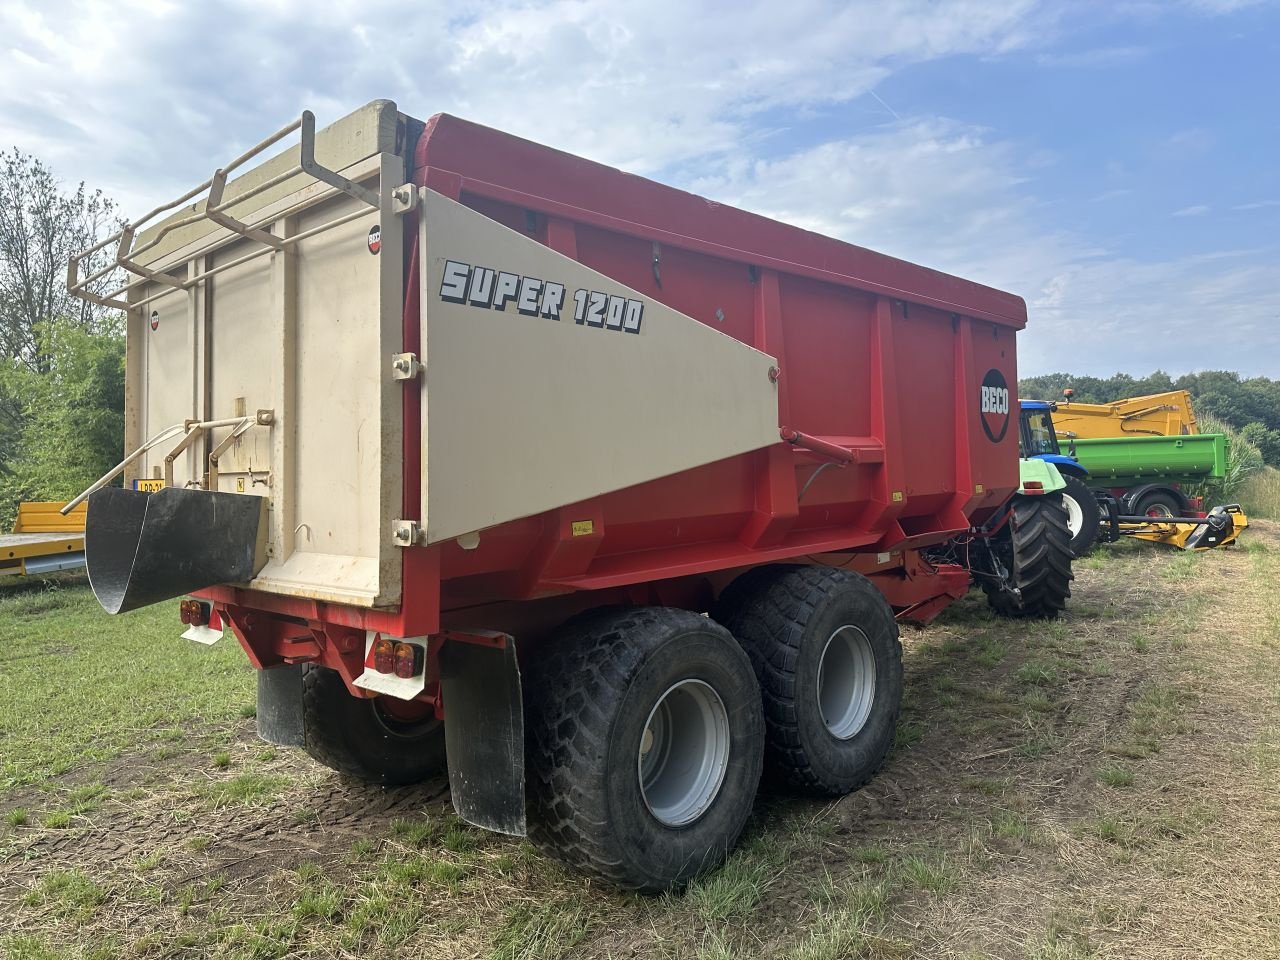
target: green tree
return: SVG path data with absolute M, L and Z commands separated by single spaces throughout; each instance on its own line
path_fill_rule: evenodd
M 37 326 L 37 345 L 46 359 L 46 370 L 39 373 L 12 359 L 0 371 L 0 386 L 23 398 L 22 424 L 12 448 L 13 459 L 5 474 L 0 476 L 0 522 L 6 530 L 19 500 L 69 499 L 97 479 L 120 459 L 124 400 L 124 337 L 117 329 L 91 334 L 74 321 L 56 320 Z
M 1245 425 L 1239 432 L 1240 437 L 1257 447 L 1266 463 L 1273 466 L 1280 466 L 1280 431 L 1267 428 L 1263 423 L 1255 421 Z
M 118 456 L 122 431 L 119 411 L 123 405 L 121 315 L 72 296 L 66 288 L 68 258 L 96 245 L 115 226 L 113 201 L 81 184 L 68 191 L 39 159 L 15 149 L 0 153 L 0 530 L 6 529 L 19 499 L 60 497 L 91 472 L 96 479 L 103 460 Z M 110 269 L 113 251 L 105 248 L 86 259 L 81 276 L 102 273 L 89 290 L 101 294 L 118 284 L 118 272 Z

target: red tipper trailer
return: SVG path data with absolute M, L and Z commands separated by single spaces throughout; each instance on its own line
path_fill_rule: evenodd
M 766 760 L 801 787 L 841 794 L 867 781 L 889 750 L 902 689 L 896 618 L 927 621 L 968 588 L 970 570 L 920 554 L 958 537 L 1034 526 L 1009 506 L 1019 486 L 1018 431 L 1009 427 L 1024 302 L 1015 296 L 770 220 L 444 114 L 420 123 L 381 100 L 316 134 L 309 113 L 145 221 L 207 194 L 154 226 L 130 225 L 110 260 L 131 276 L 111 293 L 84 263 L 72 262 L 71 289 L 128 311 L 127 489 L 99 484 L 89 501 L 88 562 L 94 590 L 111 613 L 182 594 L 187 637 L 213 642 L 228 625 L 260 672 L 259 731 L 349 774 L 384 783 L 412 782 L 447 766 L 458 813 L 475 824 L 530 836 L 545 850 L 629 888 L 666 889 L 719 862 L 737 839 Z M 302 143 L 227 183 L 230 171 L 301 127 Z

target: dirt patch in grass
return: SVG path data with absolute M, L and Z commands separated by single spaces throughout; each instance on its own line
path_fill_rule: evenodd
M 211 731 L 182 715 L 166 715 L 135 750 L 86 752 L 61 774 L 33 777 L 40 757 L 9 758 L 23 778 L 0 795 L 0 908 L 13 932 L 0 945 L 15 956 L 244 956 L 400 956 L 523 958 L 885 958 L 1280 957 L 1280 799 L 1280 612 L 1273 590 L 1280 570 L 1280 535 L 1266 522 L 1255 524 L 1238 549 L 1194 556 L 1121 543 L 1079 563 L 1071 610 L 1060 623 L 1015 623 L 992 618 L 980 596 L 969 596 L 927 629 L 904 629 L 906 696 L 898 745 L 881 775 L 862 791 L 831 803 L 766 791 L 730 864 L 681 894 L 655 898 L 615 894 L 544 860 L 525 842 L 472 830 L 453 818 L 443 781 L 395 791 L 350 784 L 291 750 L 275 750 L 256 740 L 237 686 L 219 704 L 196 700 L 215 722 Z M 65 633 L 54 603 L 28 635 Z M 154 645 L 176 644 L 165 624 Z

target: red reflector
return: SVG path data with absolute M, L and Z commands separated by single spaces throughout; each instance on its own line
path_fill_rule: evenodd
M 409 679 L 420 673 L 423 659 L 423 653 L 422 648 L 415 644 L 409 643 L 400 643 L 395 645 L 394 654 L 395 666 L 394 671 L 396 676 L 402 679 Z
M 375 671 L 385 674 L 391 674 L 395 669 L 395 644 L 389 639 L 380 638 L 373 644 L 373 663 Z
M 180 602 L 180 621 L 185 625 L 204 626 L 209 624 L 212 605 L 202 601 L 191 599 L 187 599 Z
M 1044 493 L 1042 481 L 1028 481 L 1023 484 L 1023 494 L 1042 494 Z

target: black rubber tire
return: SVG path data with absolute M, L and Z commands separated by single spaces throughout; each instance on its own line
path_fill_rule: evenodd
M 1084 557 L 1093 550 L 1100 533 L 1101 511 L 1093 492 L 1077 477 L 1063 475 L 1066 486 L 1061 495 L 1064 501 L 1068 499 L 1074 500 L 1079 506 L 1082 517 L 1082 529 L 1072 536 L 1070 543 L 1073 558 Z
M 902 656 L 898 627 L 891 607 L 870 581 L 857 573 L 819 566 L 758 567 L 739 578 L 724 592 L 715 613 L 746 649 L 761 687 L 767 732 L 766 761 L 771 774 L 805 791 L 827 795 L 844 795 L 866 784 L 883 764 L 893 744 L 903 691 Z M 877 671 L 871 710 L 861 728 L 848 739 L 837 738 L 824 723 L 818 696 L 819 665 L 828 640 L 843 625 L 856 626 L 868 640 Z
M 623 889 L 656 892 L 679 888 L 699 874 L 721 864 L 735 844 L 753 806 L 763 764 L 764 728 L 758 685 L 746 655 L 723 627 L 702 615 L 666 608 L 633 608 L 589 616 L 570 623 L 536 655 L 526 673 L 526 808 L 529 839 L 544 853 Z M 700 817 L 680 827 L 667 826 L 650 812 L 641 789 L 638 762 L 641 741 L 653 707 L 676 682 L 694 678 L 707 682 L 718 694 L 727 711 L 730 740 L 727 763 L 718 793 Z
M 1181 497 L 1171 491 L 1154 490 L 1146 493 L 1139 497 L 1133 504 L 1133 515 L 1140 516 L 1146 516 L 1149 510 L 1162 508 L 1168 511 L 1167 516 L 1174 517 L 1184 516 L 1187 508 Z
M 305 750 L 313 759 L 342 774 L 363 781 L 385 785 L 400 785 L 418 783 L 444 771 L 446 764 L 443 723 L 433 719 L 414 724 L 403 724 L 383 715 L 376 700 L 352 697 L 337 671 L 308 663 L 303 670 L 302 687 Z
M 1056 618 L 1065 607 L 1072 581 L 1070 536 L 1064 507 L 1059 496 L 1052 494 L 1036 496 L 1015 496 L 1011 507 L 1013 514 L 1005 528 L 992 542 L 992 549 L 998 553 L 1010 575 L 1008 583 L 1000 583 L 990 576 L 978 577 L 991 606 L 999 615 L 1011 618 Z

